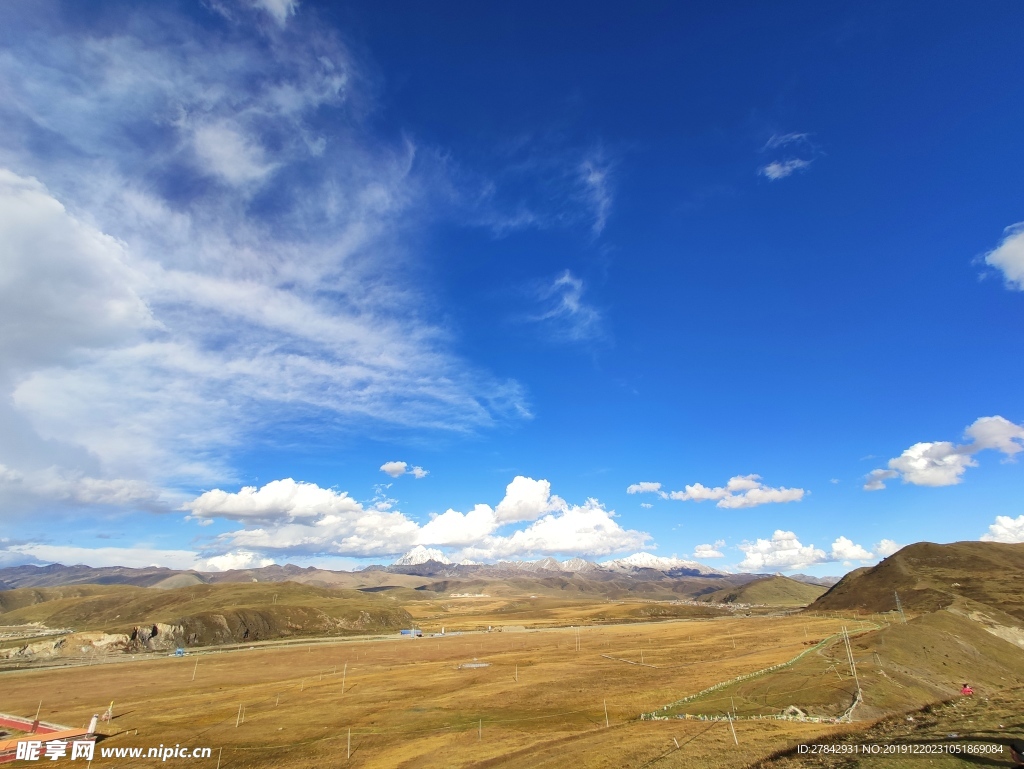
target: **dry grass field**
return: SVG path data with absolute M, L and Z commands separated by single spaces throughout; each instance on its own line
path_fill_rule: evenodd
M 829 636 L 850 619 L 798 616 L 701 619 L 524 631 L 385 640 L 331 640 L 319 643 L 197 652 L 181 659 L 149 655 L 137 659 L 68 668 L 8 672 L 0 675 L 0 710 L 31 716 L 42 699 L 42 718 L 76 726 L 115 701 L 115 717 L 101 746 L 189 745 L 214 747 L 213 760 L 179 762 L 214 767 L 219 753 L 222 769 L 325 767 L 562 767 L 567 759 L 580 767 L 740 767 L 794 743 L 831 733 L 835 726 L 779 722 L 741 722 L 736 725 L 737 746 L 725 722 L 639 721 L 637 716 L 721 681 L 792 659 L 811 641 Z M 155 760 L 98 759 L 95 766 L 153 766 Z M 475 661 L 488 667 L 464 668 Z

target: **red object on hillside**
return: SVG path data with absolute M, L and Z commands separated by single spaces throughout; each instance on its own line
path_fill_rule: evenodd
M 965 683 L 962 688 L 960 693 L 965 696 L 970 696 L 974 694 L 973 689 L 969 685 Z

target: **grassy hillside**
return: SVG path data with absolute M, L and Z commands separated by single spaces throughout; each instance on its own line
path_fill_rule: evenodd
M 289 582 L 271 584 L 243 583 L 213 585 L 201 584 L 182 588 L 157 590 L 123 585 L 24 589 L 0 592 L 0 624 L 17 625 L 38 622 L 49 627 L 139 636 L 139 628 L 147 640 L 156 625 L 168 626 L 160 631 L 169 636 L 161 645 L 173 644 L 195 645 L 262 640 L 299 635 L 346 635 L 393 631 L 410 624 L 411 616 L 386 596 L 350 590 L 332 590 Z
M 843 610 L 858 609 L 870 612 L 887 612 L 895 609 L 894 591 L 898 591 L 904 608 L 916 612 L 932 611 L 953 605 L 959 599 L 966 599 L 998 609 L 1019 619 L 1024 619 L 1024 544 L 1010 544 L 979 542 L 959 542 L 945 545 L 926 543 L 910 545 L 871 568 L 857 570 L 847 575 L 811 606 L 811 610 Z
M 1012 763 L 1007 745 L 1013 740 L 1021 737 L 1020 711 L 1024 696 L 1024 689 L 1014 688 L 986 697 L 959 697 L 940 703 L 930 704 L 908 716 L 901 714 L 880 720 L 864 730 L 849 730 L 845 733 L 832 734 L 809 743 L 850 746 L 865 744 L 923 746 L 963 745 L 972 742 L 990 747 L 994 752 L 983 755 L 871 755 L 831 752 L 800 754 L 798 747 L 789 747 L 753 765 L 752 769 L 916 769 L 923 766 L 945 769 L 971 769 L 977 767 L 1011 767 Z
M 1024 686 L 1024 650 L 988 632 L 982 623 L 943 609 L 917 617 L 906 624 L 896 623 L 863 633 L 852 631 L 851 645 L 864 700 L 855 708 L 858 721 L 922 707 L 928 703 L 956 696 L 963 682 L 969 682 L 982 697 L 1009 687 Z M 843 642 L 835 639 L 816 648 L 812 646 L 825 639 L 811 635 L 805 643 L 813 650 L 791 666 L 730 685 L 671 708 L 665 715 L 680 713 L 721 715 L 732 709 L 741 718 L 776 715 L 793 705 L 812 717 L 839 717 L 853 704 L 857 690 Z
M 782 576 L 773 576 L 756 580 L 740 586 L 721 589 L 705 596 L 705 600 L 720 603 L 734 603 L 779 606 L 806 606 L 814 601 L 827 591 L 826 587 L 799 582 Z

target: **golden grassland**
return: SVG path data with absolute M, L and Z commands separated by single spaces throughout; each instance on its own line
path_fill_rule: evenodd
M 857 630 L 851 625 L 851 649 L 856 666 L 856 678 L 843 643 L 824 644 L 790 666 L 765 676 L 734 683 L 668 709 L 668 716 L 683 713 L 717 715 L 731 711 L 742 718 L 772 715 L 794 704 L 811 717 L 837 717 L 845 713 L 855 701 L 859 685 L 864 699 L 856 708 L 857 719 L 872 719 L 918 708 L 927 703 L 957 696 L 962 684 L 968 681 L 980 695 L 985 696 L 1024 685 L 1024 650 L 984 629 L 983 625 L 946 609 L 913 617 L 908 623 L 883 621 L 879 630 Z
M 791 744 L 834 732 L 830 725 L 748 721 L 736 723 L 737 746 L 726 722 L 639 721 L 638 716 L 724 680 L 790 660 L 812 643 L 858 621 L 831 617 L 795 616 L 703 619 L 495 633 L 469 633 L 439 638 L 329 641 L 324 643 L 201 652 L 182 658 L 150 657 L 110 664 L 0 674 L 0 710 L 32 716 L 42 698 L 42 718 L 77 727 L 114 700 L 116 717 L 102 746 L 213 746 L 214 759 L 189 763 L 214 767 L 219 753 L 222 769 L 325 767 L 561 767 L 568 760 L 581 767 L 740 767 Z M 109 760 L 110 766 L 152 766 L 153 760 Z M 459 667 L 475 661 L 488 663 L 488 668 Z

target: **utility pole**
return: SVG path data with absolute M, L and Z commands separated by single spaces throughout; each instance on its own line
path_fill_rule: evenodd
M 848 631 L 844 625 L 843 630 L 845 644 L 851 669 L 857 688 L 859 698 L 863 699 L 862 691 L 859 682 L 859 678 L 857 674 L 855 663 L 852 652 L 852 647 L 849 638 Z
M 900 614 L 903 623 L 906 623 L 906 619 L 898 593 L 899 592 L 894 591 L 895 600 L 897 609 Z

